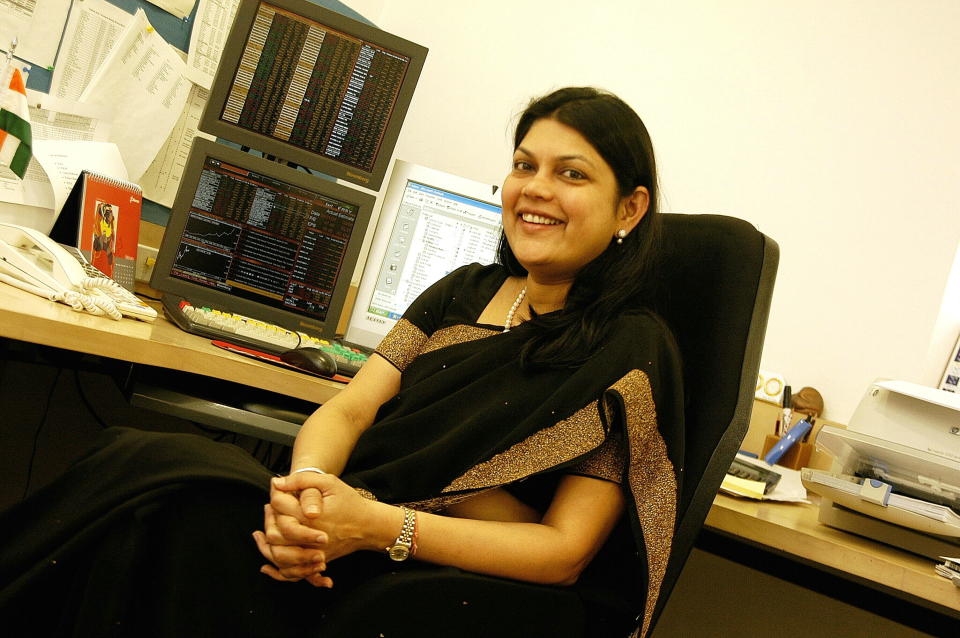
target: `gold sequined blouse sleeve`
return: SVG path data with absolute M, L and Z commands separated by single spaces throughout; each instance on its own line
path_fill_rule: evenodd
M 405 319 L 400 319 L 384 338 L 376 349 L 376 353 L 382 356 L 402 372 L 420 353 L 428 338 L 426 334 L 411 322 Z

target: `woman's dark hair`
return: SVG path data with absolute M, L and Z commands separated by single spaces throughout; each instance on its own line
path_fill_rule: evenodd
M 514 135 L 514 148 L 518 147 L 536 121 L 543 119 L 553 119 L 579 132 L 603 158 L 614 172 L 621 197 L 631 194 L 639 185 L 649 190 L 649 206 L 645 215 L 633 231 L 618 245 L 611 236 L 611 243 L 602 254 L 578 272 L 570 290 L 563 311 L 546 315 L 533 314 L 531 321 L 538 328 L 521 349 L 521 364 L 525 369 L 577 366 L 590 356 L 603 341 L 613 319 L 628 306 L 643 306 L 652 281 L 651 269 L 659 240 L 661 220 L 658 211 L 658 183 L 652 143 L 645 126 L 637 114 L 625 103 L 613 94 L 592 87 L 569 87 L 533 100 L 519 118 Z M 526 271 L 517 260 L 503 234 L 499 246 L 499 260 L 512 276 L 526 276 Z

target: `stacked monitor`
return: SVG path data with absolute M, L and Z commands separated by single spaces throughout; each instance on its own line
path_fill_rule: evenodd
M 303 0 L 261 0 L 241 3 L 227 41 L 199 129 L 319 172 L 375 190 L 379 190 L 428 51 L 423 47 Z
M 412 301 L 428 286 L 459 266 L 475 262 L 487 264 L 494 263 L 501 232 L 501 209 L 496 187 L 398 160 L 395 164 L 385 195 L 345 338 L 350 343 L 373 349 L 401 316 Z
M 373 196 L 202 138 L 195 140 L 157 258 L 151 285 L 166 294 L 188 299 L 193 306 L 206 306 L 324 337 L 333 337 L 375 201 Z
M 304 0 L 254 0 L 240 3 L 199 128 L 242 147 L 257 150 L 274 162 L 222 144 L 196 139 L 183 175 L 150 283 L 163 294 L 168 307 L 178 298 L 327 338 L 334 336 L 376 198 L 364 191 L 298 170 L 297 166 L 372 189 L 379 189 L 426 56 L 427 49 Z

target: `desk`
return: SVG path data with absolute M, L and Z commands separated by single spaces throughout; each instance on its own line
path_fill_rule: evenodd
M 960 588 L 934 573 L 933 561 L 818 523 L 818 505 L 750 501 L 718 494 L 704 524 L 707 528 L 811 566 L 944 614 L 960 619 Z
M 153 324 L 126 318 L 119 321 L 74 311 L 66 305 L 52 302 L 4 284 L 0 284 L 0 337 L 49 346 L 131 362 L 204 375 L 283 394 L 319 404 L 333 397 L 344 385 L 267 364 L 217 348 L 207 339 L 184 332 L 161 316 Z
M 333 397 L 343 386 L 338 383 L 319 379 L 265 364 L 224 351 L 211 345 L 208 340 L 182 331 L 161 317 L 151 324 L 125 319 L 119 322 L 76 312 L 61 304 L 55 304 L 5 285 L 0 285 L 0 337 L 7 338 L 214 377 L 319 403 Z M 718 494 L 706 520 L 707 527 L 742 542 L 757 546 L 879 590 L 960 619 L 960 589 L 934 573 L 930 561 L 817 523 L 817 508 L 811 505 L 745 501 Z

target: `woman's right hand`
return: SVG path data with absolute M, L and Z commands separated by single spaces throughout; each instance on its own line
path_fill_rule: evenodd
M 273 534 L 277 528 L 275 522 L 265 522 L 266 531 L 257 530 L 252 534 L 260 552 L 269 563 L 262 565 L 260 572 L 278 581 L 291 582 L 306 580 L 316 587 L 332 587 L 333 581 L 322 573 L 326 570 L 325 553 L 321 550 L 304 546 L 277 544 L 270 543 L 267 538 L 267 534 Z M 264 519 L 269 519 L 273 517 L 272 511 L 268 511 Z M 271 510 L 268 504 L 265 509 Z
M 264 531 L 257 530 L 253 534 L 257 547 L 269 564 L 262 566 L 261 572 L 277 580 L 293 582 L 305 579 L 316 586 L 332 587 L 332 580 L 321 574 L 326 568 L 326 534 L 317 530 L 308 537 L 303 536 L 304 525 L 308 524 L 295 495 L 277 490 L 275 486 L 271 485 L 271 503 L 264 506 Z

